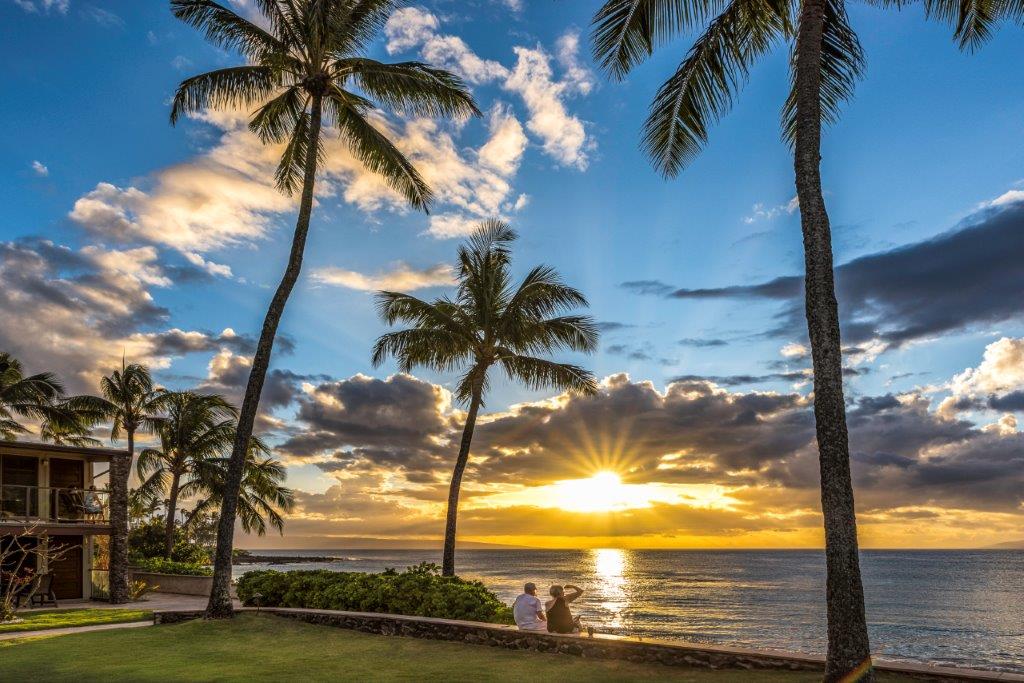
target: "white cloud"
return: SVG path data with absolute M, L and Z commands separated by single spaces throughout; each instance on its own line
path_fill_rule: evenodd
M 25 11 L 33 13 L 48 13 L 52 11 L 62 14 L 66 14 L 69 7 L 69 0 L 13 0 L 15 4 Z
M 791 215 L 799 209 L 799 198 L 795 196 L 784 204 L 772 206 L 767 206 L 762 203 L 757 203 L 753 205 L 751 214 L 743 218 L 744 223 L 751 224 L 760 221 L 770 221 L 784 214 Z
M 592 71 L 584 66 L 579 58 L 580 40 L 579 30 L 571 29 L 561 36 L 556 42 L 556 52 L 559 63 L 565 71 L 565 79 L 571 88 L 584 95 L 588 95 L 596 84 L 596 80 Z
M 182 55 L 177 55 L 172 59 L 170 63 L 173 68 L 179 71 L 185 70 L 191 67 L 193 63 L 190 59 Z
M 447 239 L 463 237 L 469 235 L 475 231 L 479 224 L 479 220 L 460 214 L 449 213 L 445 214 L 435 214 L 430 217 L 429 226 L 427 233 L 432 236 L 439 239 Z
M 568 113 L 564 103 L 566 92 L 571 87 L 567 81 L 555 81 L 549 55 L 539 45 L 535 48 L 516 47 L 517 63 L 512 73 L 503 85 L 506 89 L 521 96 L 530 114 L 526 127 L 541 139 L 544 151 L 561 164 L 575 167 L 581 170 L 585 169 L 589 163 L 587 151 L 593 147 L 581 119 Z
M 121 17 L 111 12 L 92 5 L 86 5 L 81 11 L 83 15 L 89 18 L 101 26 L 108 28 L 123 28 L 125 24 Z
M 1024 202 L 1024 190 L 1010 190 L 991 201 L 986 205 L 991 206 L 1005 206 L 1020 202 Z
M 809 355 L 809 350 L 805 345 L 798 343 L 792 342 L 784 345 L 780 350 L 781 355 L 786 358 L 802 358 Z
M 34 160 L 31 164 L 32 170 L 39 176 L 45 177 L 49 175 L 49 171 L 48 167 L 38 160 Z
M 527 144 L 527 139 L 521 124 L 508 108 L 499 104 L 491 111 L 489 119 L 490 139 L 479 149 L 478 158 L 482 164 L 505 176 L 510 176 L 516 173 Z
M 386 49 L 391 54 L 414 48 L 424 43 L 434 35 L 439 26 L 439 22 L 435 16 L 422 8 L 415 7 L 401 8 L 392 14 L 385 25 L 385 35 L 387 39 Z
M 455 281 L 453 266 L 445 264 L 439 264 L 423 269 L 417 269 L 404 262 L 398 262 L 391 269 L 373 274 L 365 274 L 355 271 L 332 267 L 319 268 L 313 271 L 312 276 L 313 280 L 319 283 L 363 291 L 377 291 L 381 290 L 398 291 L 410 291 L 423 288 L 454 285 Z
M 950 383 L 950 387 L 954 395 L 962 397 L 997 394 L 1024 388 L 1024 338 L 1014 338 L 1004 337 L 986 346 L 981 363 L 976 368 L 969 368 L 954 376 Z

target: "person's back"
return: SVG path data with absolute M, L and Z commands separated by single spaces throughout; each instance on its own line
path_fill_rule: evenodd
M 524 593 L 518 596 L 513 605 L 513 614 L 515 622 L 519 629 L 523 630 L 542 631 L 547 630 L 543 606 L 540 600 L 536 595 L 536 585 L 528 582 L 524 587 Z
M 580 629 L 578 618 L 574 618 L 569 607 L 569 603 L 575 600 L 582 594 L 582 590 L 575 586 L 569 584 L 565 587 L 574 591 L 566 596 L 562 586 L 556 585 L 552 587 L 550 592 L 553 599 L 546 603 L 547 629 L 550 633 L 570 634 L 576 632 Z

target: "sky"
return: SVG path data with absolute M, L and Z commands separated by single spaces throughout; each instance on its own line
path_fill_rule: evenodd
M 664 47 L 621 83 L 607 79 L 591 60 L 588 24 L 599 2 L 526 0 L 413 2 L 393 15 L 367 55 L 380 60 L 420 60 L 452 70 L 468 82 L 484 116 L 466 121 L 428 120 L 381 110 L 377 122 L 413 160 L 438 197 L 429 215 L 415 212 L 354 160 L 337 137 L 329 137 L 303 271 L 282 322 L 258 426 L 285 465 L 298 502 L 283 536 L 242 539 L 243 547 L 344 548 L 379 539 L 430 544 L 440 538 L 449 478 L 465 414 L 453 397 L 454 375 L 371 366 L 370 347 L 387 328 L 375 315 L 373 292 L 387 287 L 427 298 L 450 294 L 456 245 L 482 218 L 503 217 L 520 233 L 513 257 L 517 275 L 544 262 L 585 293 L 603 334 L 598 353 L 557 357 L 584 365 L 602 379 L 598 396 L 583 398 L 527 389 L 496 376 L 478 427 L 463 488 L 459 532 L 462 540 L 538 547 L 820 547 L 823 541 L 801 281 L 802 252 L 791 157 L 779 133 L 779 111 L 788 91 L 788 50 L 782 44 L 754 69 L 730 113 L 713 128 L 706 150 L 675 180 L 661 179 L 639 151 L 639 131 L 650 100 L 693 42 L 688 35 Z M 958 51 L 946 25 L 927 21 L 916 7 L 898 13 L 852 2 L 848 9 L 867 56 L 866 76 L 823 140 L 823 183 L 832 225 L 844 340 L 852 463 L 863 547 L 982 547 L 1023 539 L 1024 518 L 1024 83 L 1019 74 L 1021 27 L 1007 25 L 973 55 Z M 0 344 L 33 371 L 54 370 L 73 392 L 95 392 L 98 378 L 126 358 L 148 364 L 162 386 L 220 392 L 238 402 L 265 309 L 287 257 L 297 202 L 273 189 L 275 154 L 246 131 L 246 111 L 208 111 L 170 126 L 169 101 L 182 78 L 242 62 L 175 19 L 162 1 L 0 0 L 4 106 L 0 112 Z M 256 16 L 246 0 L 229 0 L 239 14 Z

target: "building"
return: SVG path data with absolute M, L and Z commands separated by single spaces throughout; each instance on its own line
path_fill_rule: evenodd
M 71 600 L 105 597 L 107 591 L 110 526 L 108 493 L 93 482 L 107 474 L 111 460 L 117 457 L 128 457 L 127 451 L 103 448 L 88 448 L 35 443 L 0 441 L 0 544 L 9 543 L 13 535 L 31 532 L 28 543 L 44 543 L 67 549 L 58 560 L 45 567 L 33 567 L 36 571 L 52 573 L 54 593 L 58 599 Z

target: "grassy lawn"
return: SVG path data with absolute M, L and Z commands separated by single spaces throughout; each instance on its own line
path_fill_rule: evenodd
M 267 615 L 246 614 L 228 622 L 193 621 L 182 624 L 0 642 L 0 667 L 6 680 L 86 681 L 115 680 L 146 681 L 249 681 L 316 680 L 387 681 L 579 681 L 596 682 L 656 680 L 724 683 L 728 681 L 820 681 L 820 674 L 763 673 L 692 670 L 608 661 L 590 661 L 562 655 L 551 655 L 417 639 L 370 635 L 334 628 L 310 625 Z
M 134 610 L 82 608 L 78 609 L 37 611 L 24 612 L 18 615 L 24 620 L 19 623 L 0 625 L 0 634 L 7 633 L 103 624 L 124 623 L 152 619 L 152 612 L 147 610 Z

